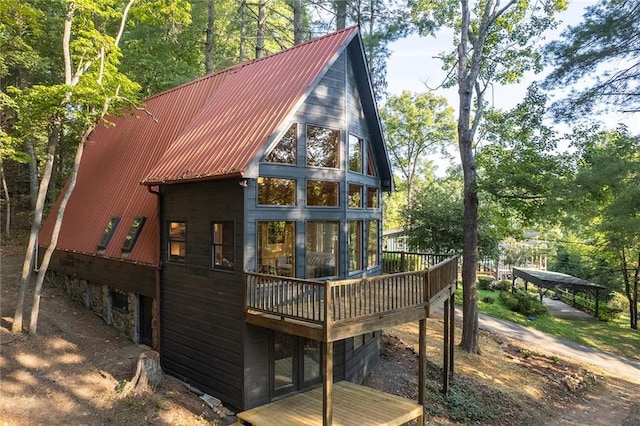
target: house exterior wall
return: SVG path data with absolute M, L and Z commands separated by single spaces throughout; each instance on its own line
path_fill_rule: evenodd
M 236 408 L 242 408 L 243 346 L 244 327 L 243 302 L 243 204 L 244 190 L 237 179 L 161 186 L 162 237 L 161 252 L 163 263 L 161 278 L 161 363 L 165 371 L 186 381 Z M 231 271 L 214 270 L 211 266 L 211 228 L 214 221 L 231 221 L 235 223 L 235 269 Z M 168 221 L 186 221 L 186 264 L 180 264 L 167 261 Z

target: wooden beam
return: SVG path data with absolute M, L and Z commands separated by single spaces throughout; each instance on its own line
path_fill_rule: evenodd
M 424 405 L 426 401 L 426 335 L 426 319 L 421 319 L 419 322 L 419 359 L 418 398 L 418 402 L 423 408 L 423 413 L 417 420 L 417 425 L 422 426 L 424 425 Z
M 332 402 L 333 386 L 333 360 L 334 356 L 333 351 L 333 342 L 323 342 L 324 361 L 323 366 L 323 426 L 331 426 L 333 419 L 333 406 Z
M 449 384 L 450 352 L 450 299 L 446 299 L 444 303 L 444 325 L 443 329 L 444 333 L 443 340 L 443 355 L 442 390 L 444 394 L 447 394 L 449 389 Z
M 454 340 L 455 332 L 455 293 L 452 293 L 449 306 L 450 310 L 449 324 L 447 325 L 450 329 L 450 337 L 449 341 L 450 349 L 450 376 L 453 377 L 454 371 L 454 364 L 455 366 L 454 357 L 454 352 L 455 344 Z

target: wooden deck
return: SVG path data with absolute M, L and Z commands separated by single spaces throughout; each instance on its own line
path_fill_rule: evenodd
M 399 425 L 420 417 L 423 413 L 422 405 L 414 401 L 348 382 L 343 381 L 333 384 L 333 425 Z M 305 392 L 252 409 L 237 414 L 239 421 L 256 426 L 276 426 L 323 425 L 323 417 L 322 388 L 318 388 Z
M 331 342 L 404 323 L 425 319 L 455 292 L 457 276 L 457 258 L 453 257 L 424 270 L 383 275 L 356 279 L 325 282 L 247 272 L 245 319 L 248 323 L 326 342 Z

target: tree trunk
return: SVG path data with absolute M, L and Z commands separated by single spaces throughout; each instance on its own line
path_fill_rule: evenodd
M 239 62 L 243 62 L 245 60 L 246 52 L 246 29 L 247 5 L 245 0 L 242 0 L 240 6 L 240 32 L 239 55 Z
M 46 163 L 40 183 L 34 213 L 29 240 L 25 255 L 19 289 L 19 295 L 13 320 L 12 329 L 12 333 L 21 333 L 23 329 L 23 321 L 24 301 L 34 263 L 38 260 L 34 258 L 38 235 L 42 223 L 42 219 L 46 197 L 54 162 L 56 149 L 58 145 L 61 123 L 57 122 L 51 132 L 49 139 L 49 143 Z
M 155 351 L 149 350 L 140 354 L 137 365 L 136 373 L 129 383 L 125 387 L 123 393 L 127 394 L 131 392 L 138 395 L 147 394 L 153 392 L 162 381 L 163 377 L 163 373 L 160 364 L 160 360 L 159 353 Z
M 214 0 L 209 0 L 208 5 L 208 17 L 206 33 L 205 48 L 205 68 L 206 74 L 212 73 L 214 69 L 214 23 L 215 13 Z
M 37 158 L 35 152 L 33 141 L 30 140 L 26 142 L 26 148 L 31 160 L 29 163 L 30 192 L 31 208 L 35 210 L 38 194 L 39 183 L 38 174 Z
M 473 57 L 470 66 L 468 60 L 468 42 L 470 23 L 470 14 L 468 0 L 461 0 L 462 23 L 461 30 L 461 40 L 458 46 L 458 83 L 459 105 L 458 132 L 460 157 L 463 169 L 464 183 L 463 258 L 462 276 L 463 290 L 463 327 L 460 347 L 469 353 L 480 353 L 478 334 L 478 324 L 476 273 L 478 258 L 478 211 L 477 178 L 473 148 L 474 127 L 471 121 L 471 107 L 475 80 L 479 71 L 472 68 L 479 65 L 479 60 L 476 64 Z
M 258 7 L 258 18 L 256 36 L 256 43 L 255 58 L 262 58 L 264 55 L 265 35 L 266 31 L 266 12 L 267 0 L 259 0 Z
M 347 3 L 347 0 L 336 0 L 334 3 L 336 14 L 336 30 L 340 30 L 346 28 Z
M 0 174 L 2 182 L 3 191 L 5 196 L 6 211 L 5 232 L 7 238 L 10 238 L 11 211 L 11 205 L 10 196 L 7 185 L 2 161 L 0 158 Z
M 294 44 L 296 45 L 301 44 L 304 40 L 303 20 L 303 16 L 304 8 L 301 0 L 290 0 L 290 6 L 293 12 L 293 26 Z
M 76 184 L 78 172 L 83 152 L 85 142 L 93 129 L 91 126 L 82 137 L 77 149 L 72 173 L 57 212 L 56 219 L 52 233 L 50 243 L 46 250 L 41 264 L 38 273 L 34 292 L 29 329 L 29 334 L 34 335 L 37 333 L 37 329 L 39 313 L 39 307 L 42 289 L 44 281 L 52 255 L 56 248 L 59 235 L 66 207 Z

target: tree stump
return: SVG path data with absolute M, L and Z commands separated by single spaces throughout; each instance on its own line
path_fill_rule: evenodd
M 125 387 L 125 393 L 132 392 L 137 395 L 152 393 L 161 382 L 163 378 L 163 373 L 160 364 L 159 352 L 149 350 L 140 354 L 137 364 L 136 372 L 132 379 Z

